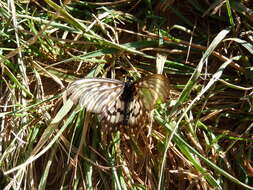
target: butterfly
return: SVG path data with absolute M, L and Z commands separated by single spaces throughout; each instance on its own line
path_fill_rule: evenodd
M 137 125 L 141 122 L 145 121 L 146 117 L 154 107 L 158 100 L 164 101 L 168 97 L 170 90 L 169 81 L 165 76 L 158 74 L 152 74 L 134 82 L 130 81 L 125 82 L 118 80 L 114 79 L 102 78 L 87 78 L 78 80 L 70 84 L 67 89 L 67 93 L 73 101 L 75 103 L 79 102 L 81 107 L 85 107 L 87 111 L 95 113 L 99 115 L 101 119 L 106 121 L 111 124 L 133 125 Z

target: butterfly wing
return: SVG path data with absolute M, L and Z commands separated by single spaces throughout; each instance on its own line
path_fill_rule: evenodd
M 135 94 L 132 102 L 130 102 L 129 107 L 129 114 L 128 123 L 129 125 L 133 125 L 142 124 L 144 121 L 145 123 L 145 118 L 147 114 L 145 109 L 144 108 L 142 100 L 141 100 L 139 95 L 138 97 L 136 92 L 136 96 Z
M 142 102 L 143 105 L 147 111 L 154 109 L 155 104 L 159 101 L 160 101 L 164 102 L 169 95 L 170 91 L 169 81 L 165 76 L 158 74 L 154 74 L 146 77 L 136 83 L 136 88 L 138 89 L 137 94 L 140 98 L 139 98 Z
M 121 114 L 124 104 L 119 98 L 123 92 L 124 88 L 124 83 L 118 80 L 111 79 L 95 78 L 85 78 L 87 79 L 82 79 L 74 82 L 68 87 L 67 92 L 70 97 L 76 104 L 78 101 L 81 106 L 86 108 L 87 111 L 96 113 L 100 114 L 101 118 L 106 120 L 111 123 L 119 123 L 122 117 Z
M 122 124 L 124 119 L 124 112 L 125 102 L 118 98 L 109 106 L 108 104 L 105 108 L 101 114 L 101 119 L 103 119 L 107 121 L 108 123 L 113 124 Z
M 157 74 L 153 74 L 143 78 L 135 83 L 135 92 L 133 96 L 133 100 L 129 105 L 129 117 L 128 124 L 131 125 L 135 125 L 139 123 L 144 122 L 148 116 L 151 110 L 153 110 L 156 103 L 159 100 L 164 102 L 169 95 L 170 91 L 169 80 L 165 77 L 162 75 Z

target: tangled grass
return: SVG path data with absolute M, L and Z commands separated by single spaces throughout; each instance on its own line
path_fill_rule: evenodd
M 253 189 L 252 148 L 252 71 L 251 66 L 253 50 L 252 41 L 252 1 L 216 1 L 184 0 L 146 1 L 128 0 L 105 2 L 101 1 L 24 1 L 2 0 L 0 4 L 0 53 L 1 57 L 0 94 L 0 189 L 47 189 L 181 189 Z M 105 76 L 121 79 L 127 76 L 135 77 L 145 73 L 162 73 L 170 79 L 171 87 L 170 99 L 164 104 L 159 105 L 153 112 L 153 121 L 146 125 L 132 128 L 125 126 L 119 130 L 110 131 L 97 120 L 96 115 L 88 113 L 76 106 L 69 99 L 62 104 L 62 93 L 69 82 L 86 77 L 98 77 Z

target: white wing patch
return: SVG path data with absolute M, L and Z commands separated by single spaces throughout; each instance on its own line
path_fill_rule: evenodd
M 101 114 L 102 119 L 104 119 L 108 122 L 113 124 L 122 123 L 122 122 L 124 118 L 124 111 L 125 103 L 118 98 L 112 104 L 105 107 L 102 113 Z
M 140 97 L 135 97 L 133 101 L 131 103 L 130 101 L 129 110 L 129 119 L 128 121 L 129 125 L 134 125 L 140 123 L 142 123 L 145 118 L 144 116 L 144 112 L 142 102 L 139 98 Z

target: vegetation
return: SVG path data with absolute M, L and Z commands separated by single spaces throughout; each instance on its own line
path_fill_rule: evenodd
M 253 77 L 251 62 L 253 53 L 252 36 L 252 1 L 240 0 L 209 1 L 197 0 L 164 0 L 152 1 L 148 0 L 92 1 L 26 1 L 0 0 L 0 7 L 0 139 L 0 189 L 6 190 L 49 189 L 159 189 L 253 189 L 252 147 L 253 119 L 252 89 Z M 62 95 L 68 83 L 84 77 L 111 77 L 123 80 L 127 75 L 137 79 L 149 73 L 162 73 L 169 78 L 171 87 L 170 99 L 165 104 L 159 103 L 152 115 L 153 121 L 148 124 L 134 127 L 126 126 L 118 126 L 112 130 L 98 120 L 95 114 L 88 113 Z

